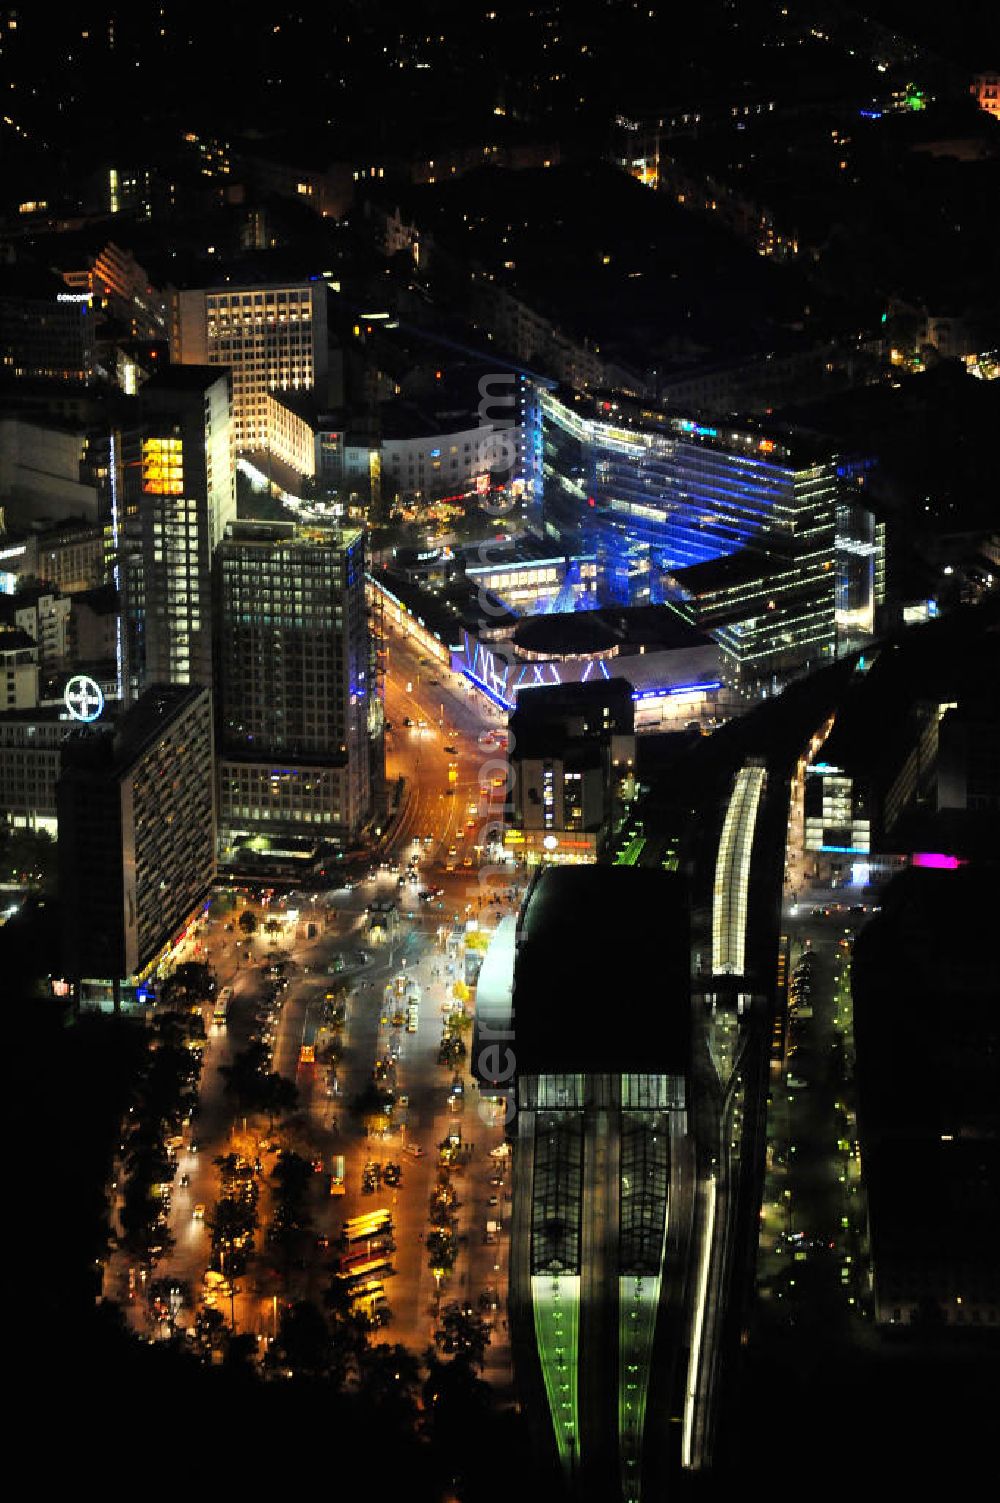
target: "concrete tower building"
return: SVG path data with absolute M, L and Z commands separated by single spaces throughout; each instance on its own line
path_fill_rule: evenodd
M 175 362 L 226 366 L 232 370 L 235 442 L 238 452 L 264 451 L 270 446 L 269 392 L 306 392 L 322 384 L 328 369 L 327 302 L 326 283 L 316 280 L 263 283 L 237 280 L 215 288 L 174 290 L 169 301 L 171 357 Z
M 155 686 L 114 725 L 85 728 L 61 742 L 61 776 L 57 787 L 59 884 L 65 976 L 76 984 L 80 1001 L 118 1006 L 135 998 L 135 987 L 164 947 L 176 938 L 207 893 L 215 874 L 215 787 L 211 697 L 203 687 Z
M 123 437 L 126 547 L 130 555 L 124 572 L 133 691 L 154 683 L 213 685 L 212 584 L 213 553 L 236 514 L 231 382 L 228 372 L 205 366 L 171 367 L 150 379 L 140 391 L 140 426 Z
M 349 845 L 370 814 L 372 797 L 368 731 L 370 685 L 363 535 L 359 529 L 298 528 L 295 524 L 238 523 L 220 547 L 216 574 L 221 810 L 224 843 L 236 843 L 246 837 L 276 837 L 280 844 L 295 836 Z

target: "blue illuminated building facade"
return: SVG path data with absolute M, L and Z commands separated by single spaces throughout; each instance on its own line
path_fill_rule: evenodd
M 731 554 L 769 534 L 791 532 L 802 502 L 796 488 L 796 467 L 775 441 L 754 433 L 723 433 L 718 427 L 646 412 L 635 419 L 619 411 L 602 415 L 589 402 L 542 391 L 539 398 L 542 439 L 543 515 L 547 531 L 594 541 L 607 560 L 606 591 L 624 603 L 655 602 L 659 589 L 657 570 L 681 568 Z M 630 581 L 628 601 L 618 593 L 627 577 Z
M 546 533 L 597 558 L 597 602 L 606 605 L 672 604 L 689 622 L 717 638 L 737 676 L 760 680 L 818 664 L 870 638 L 881 581 L 881 536 L 869 510 L 857 499 L 853 479 L 839 471 L 834 456 L 763 434 L 587 398 L 545 391 L 538 396 L 542 439 L 541 512 Z
M 511 631 L 489 635 L 464 629 L 461 649 L 454 654 L 454 665 L 498 707 L 509 711 L 531 690 L 623 679 L 629 683 L 635 703 L 648 706 L 671 699 L 689 701 L 717 692 L 722 683 L 720 647 L 709 636 L 690 627 L 670 611 L 637 607 L 594 610 L 522 618 Z

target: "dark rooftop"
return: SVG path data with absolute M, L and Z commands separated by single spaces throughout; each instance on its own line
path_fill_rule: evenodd
M 12 265 L 0 267 L 0 297 L 36 299 L 54 303 L 60 293 L 68 293 L 69 289 L 61 277 L 43 266 L 23 262 Z
M 37 605 L 41 598 L 53 596 L 59 593 L 55 588 L 40 582 L 36 584 L 24 584 L 13 594 L 0 595 L 0 625 L 12 629 L 16 628 L 16 616 L 19 611 Z
M 1000 1213 L 997 1196 L 1000 1117 L 997 1068 L 1000 1028 L 998 969 L 995 950 L 985 938 L 995 921 L 1000 888 L 993 850 L 983 862 L 952 871 L 908 870 L 883 890 L 882 910 L 857 937 L 853 973 L 860 1122 L 876 1268 L 886 1274 L 898 1260 L 905 1280 L 926 1267 L 949 1267 L 960 1291 L 989 1280 L 996 1300 L 996 1250 Z
M 141 399 L 145 400 L 149 396 L 169 395 L 174 392 L 188 392 L 203 391 L 227 373 L 228 367 L 216 365 L 173 364 L 164 369 L 160 369 L 144 383 L 141 389 Z
M 179 712 L 190 707 L 207 692 L 199 686 L 160 685 L 150 686 L 118 722 L 117 731 L 118 756 L 122 766 L 131 765 L 160 734 L 165 723 L 171 722 Z
M 0 712 L 0 727 L 12 724 L 62 724 L 68 733 L 76 729 L 88 729 L 83 722 L 70 719 L 64 705 L 60 705 L 46 704 L 24 709 L 8 709 Z
M 540 686 L 520 692 L 510 721 L 511 755 L 521 759 L 559 755 L 567 762 L 591 746 L 597 754 L 607 732 L 628 735 L 634 731 L 634 708 L 632 685 L 624 678 L 605 679 L 599 676 L 587 682 Z M 588 750 L 587 765 L 596 765 Z
M 633 1072 L 686 1074 L 689 1048 L 689 935 L 686 888 L 679 874 L 624 867 L 546 867 L 534 881 L 520 918 L 514 976 L 515 1055 L 519 1074 Z M 622 985 L 626 951 L 629 982 Z
M 820 753 L 821 761 L 858 773 L 883 768 L 891 770 L 915 734 L 911 717 L 919 702 L 956 702 L 1000 681 L 1000 611 L 994 606 L 982 606 L 958 611 L 923 625 L 913 626 L 882 647 L 867 674 L 857 676 L 837 713 L 835 724 Z M 872 735 L 872 726 L 879 726 L 879 735 Z
M 625 678 L 599 678 L 585 682 L 573 682 L 557 685 L 545 685 L 524 694 L 518 701 L 514 716 L 523 721 L 556 717 L 595 708 L 625 709 L 630 716 L 632 712 L 632 687 Z
M 625 651 L 636 646 L 657 650 L 668 650 L 709 646 L 711 642 L 705 635 L 681 620 L 668 606 L 653 606 L 627 608 L 609 608 L 526 617 L 518 622 L 513 635 L 514 645 L 520 652 L 553 657 L 583 657 L 605 653 L 615 648 Z
M 527 617 L 519 621 L 514 631 L 514 644 L 520 651 L 556 657 L 587 656 L 606 653 L 617 645 L 616 634 L 597 612 L 588 611 Z
M 388 571 L 379 571 L 375 576 L 380 584 L 425 626 L 449 646 L 458 645 L 462 628 L 477 630 L 486 624 L 494 628 L 502 628 L 518 619 L 492 592 L 485 592 L 471 582 L 461 580 L 438 591 L 425 588 L 407 576 Z
M 470 430 L 477 426 L 478 419 L 474 407 L 466 406 L 441 411 L 405 399 L 396 399 L 380 404 L 379 411 L 383 437 L 390 441 L 401 441 Z
M 194 705 L 207 691 L 199 686 L 161 685 L 149 687 L 131 708 L 114 720 L 104 720 L 89 729 L 89 734 L 80 737 L 70 736 L 66 745 L 70 748 L 67 764 L 84 768 L 99 767 L 112 768 L 120 775 L 132 767 L 162 732 L 165 725 L 172 723 L 178 714 Z
M 38 645 L 33 638 L 25 631 L 16 627 L 11 626 L 7 627 L 0 627 L 0 652 L 4 653 L 34 649 Z
M 120 594 L 112 583 L 106 583 L 89 589 L 75 592 L 72 597 L 75 604 L 82 604 L 98 615 L 116 615 L 120 607 Z
M 792 557 L 772 549 L 744 548 L 734 553 L 672 571 L 672 577 L 694 596 L 754 581 L 782 566 L 793 562 Z

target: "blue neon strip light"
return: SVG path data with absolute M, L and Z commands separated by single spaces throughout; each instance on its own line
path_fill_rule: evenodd
M 708 692 L 716 690 L 722 687 L 722 681 L 716 680 L 639 691 L 635 691 L 632 696 L 634 701 L 699 692 Z
M 109 470 L 112 524 L 112 544 L 116 561 L 113 571 L 113 582 L 116 590 L 121 590 L 121 569 L 117 561 L 120 557 L 120 522 L 117 474 L 116 438 L 113 433 L 110 438 L 109 457 Z M 124 701 L 124 661 L 123 616 L 121 610 L 116 614 L 115 631 L 116 683 L 117 696 L 120 703 Z
M 468 668 L 462 668 L 462 673 L 467 678 L 496 705 L 508 712 L 512 712 L 515 706 L 501 697 L 488 687 L 485 682 Z

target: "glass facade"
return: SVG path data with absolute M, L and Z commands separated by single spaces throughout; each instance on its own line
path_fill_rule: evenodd
M 360 533 L 252 524 L 238 529 L 218 549 L 217 578 L 220 630 L 217 650 L 222 757 L 221 814 L 226 830 L 267 833 L 329 833 L 345 840 L 367 818 L 370 802 L 368 719 L 370 692 L 369 637 L 365 594 L 363 541 Z
M 211 598 L 213 553 L 236 509 L 231 385 L 227 372 L 210 373 L 203 381 L 181 369 L 154 377 L 142 390 L 143 427 L 124 433 L 121 444 L 121 493 L 125 503 L 124 529 L 127 557 L 122 570 L 125 598 L 125 627 L 122 671 L 131 695 L 152 684 L 212 685 L 214 668 Z M 117 479 L 117 466 L 112 462 L 111 479 Z
M 838 768 L 816 763 L 808 769 L 804 792 L 805 848 L 812 851 L 866 854 L 871 851 L 871 824 L 870 805 L 865 782 Z
M 630 418 L 560 399 L 552 392 L 541 392 L 538 405 L 542 453 L 542 517 L 547 531 L 597 559 L 596 602 L 629 605 L 670 603 L 691 623 L 713 635 L 740 675 L 760 678 L 823 662 L 866 642 L 874 632 L 874 615 L 883 581 L 881 560 L 884 538 L 869 509 L 851 496 L 833 458 L 808 457 L 756 432 L 718 427 L 647 411 Z
M 716 865 L 713 895 L 712 948 L 712 970 L 715 975 L 744 975 L 747 910 L 751 858 L 758 808 L 765 781 L 765 768 L 761 765 L 749 763 L 739 770 L 725 816 Z
M 668 1242 L 668 1216 L 671 1188 L 683 1179 L 687 1130 L 684 1076 L 648 1073 L 535 1075 L 518 1078 L 520 1107 L 515 1166 L 530 1194 L 526 1228 L 530 1228 L 523 1291 L 512 1273 L 512 1300 L 515 1308 L 526 1295 L 556 1452 L 564 1470 L 573 1475 L 581 1457 L 608 1442 L 616 1445 L 624 1499 L 637 1500 L 641 1488 L 647 1407 Z M 605 1382 L 608 1361 L 617 1373 L 618 1400 L 615 1412 L 598 1423 L 588 1405 L 597 1385 Z M 581 1340 L 581 1317 L 591 1335 Z
M 864 645 L 874 635 L 876 602 L 884 582 L 880 559 L 884 546 L 884 529 L 879 528 L 870 509 L 857 504 L 838 503 L 836 507 L 835 565 L 835 601 L 838 655 Z
M 631 603 L 658 598 L 657 574 L 734 553 L 767 532 L 793 532 L 800 505 L 796 492 L 796 470 L 787 457 L 779 458 L 774 441 L 751 434 L 728 434 L 682 419 L 661 419 L 657 425 L 626 427 L 583 414 L 550 392 L 542 392 L 539 401 L 541 427 L 543 515 L 551 533 L 586 540 L 605 560 L 604 591 L 619 599 L 627 581 Z

